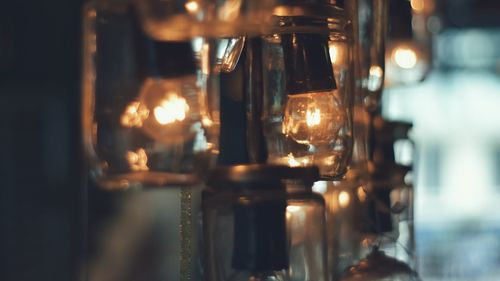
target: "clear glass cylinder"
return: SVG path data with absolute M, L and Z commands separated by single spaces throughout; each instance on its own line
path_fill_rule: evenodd
M 212 41 L 193 38 L 189 41 L 157 41 L 145 34 L 139 24 L 131 0 L 88 1 L 84 10 L 84 56 L 82 115 L 84 146 L 92 177 L 101 186 L 108 189 L 148 186 L 183 185 L 198 182 L 202 172 L 213 164 L 218 150 L 219 106 L 217 75 L 212 71 L 215 49 Z
M 239 35 L 258 34 L 268 30 L 272 21 L 272 14 L 273 10 L 280 1 L 276 0 L 173 0 L 166 1 L 162 0 L 133 0 L 138 12 L 143 27 L 147 34 L 159 40 L 185 40 L 196 36 L 211 37 L 231 37 Z
M 315 183 L 313 187 L 314 191 L 322 194 L 326 204 L 327 232 L 327 244 L 328 254 L 329 272 L 332 280 L 338 280 L 345 268 L 351 265 L 355 262 L 357 242 L 354 235 L 353 220 L 353 202 L 358 185 L 357 181 L 351 178 L 352 173 L 349 171 L 344 180 L 340 181 L 320 181 Z
M 241 165 L 216 170 L 209 181 L 209 186 L 202 199 L 205 254 L 205 280 L 221 281 L 228 280 L 271 280 L 324 281 L 328 280 L 325 233 L 324 201 L 321 197 L 311 191 L 312 177 L 317 177 L 317 170 L 306 168 L 290 168 L 282 166 L 252 165 Z
M 352 20 L 354 45 L 354 55 L 356 74 L 356 84 L 358 89 L 364 93 L 364 103 L 367 109 L 374 112 L 379 106 L 381 96 L 383 87 L 385 71 L 385 43 L 387 31 L 387 22 L 388 6 L 389 0 L 350 0 L 344 1 L 349 20 Z
M 267 162 L 294 167 L 318 166 L 322 178 L 328 179 L 339 178 L 345 173 L 352 149 L 352 102 L 353 90 L 352 79 L 351 42 L 346 30 L 346 23 L 343 11 L 330 5 L 317 6 L 320 12 L 323 8 L 323 14 L 308 14 L 308 10 L 302 6 L 294 6 L 297 10 L 284 8 L 276 14 L 278 23 L 274 33 L 263 37 L 261 41 L 263 106 L 261 117 L 267 151 Z

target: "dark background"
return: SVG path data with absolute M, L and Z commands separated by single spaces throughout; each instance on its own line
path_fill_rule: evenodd
M 0 0 L 0 218 L 0 281 L 44 280 L 57 281 L 80 280 L 85 251 L 86 196 L 82 156 L 80 141 L 80 119 L 81 27 L 82 0 L 10 0 Z M 496 0 L 442 0 L 438 6 L 445 27 L 500 27 L 500 2 Z M 106 196 L 95 196 L 98 200 L 94 202 L 97 206 L 89 215 L 97 217 L 107 203 Z M 230 109 L 231 101 L 226 101 Z
M 34 0 L 20 1 L 0 0 L 0 204 L 0 280 L 6 281 L 43 280 L 64 281 L 77 280 L 84 248 L 83 183 L 82 185 L 79 115 L 81 25 L 81 1 L 69 0 L 38 1 Z

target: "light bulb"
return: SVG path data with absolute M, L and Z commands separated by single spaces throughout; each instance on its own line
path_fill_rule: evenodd
M 167 79 L 150 78 L 145 81 L 141 90 L 138 104 L 132 104 L 138 108 L 126 109 L 126 112 L 133 112 L 135 119 L 130 120 L 138 119 L 142 122 L 137 121 L 133 124 L 141 124 L 144 132 L 156 141 L 166 144 L 179 144 L 194 140 L 197 132 L 202 124 L 202 119 L 208 119 L 204 115 L 207 111 L 204 103 L 199 102 L 200 90 L 196 83 L 196 78 L 193 74 L 188 76 L 171 78 Z
M 298 143 L 315 146 L 328 144 L 335 140 L 339 131 L 343 125 L 346 117 L 344 112 L 335 95 L 336 91 L 330 91 L 309 93 L 288 95 L 288 100 L 285 107 L 284 117 L 282 130 L 285 135 L 290 137 Z
M 349 205 L 350 201 L 350 197 L 349 193 L 345 191 L 341 191 L 339 194 L 338 199 L 339 204 L 341 208 L 345 208 Z
M 392 56 L 395 63 L 400 67 L 406 69 L 410 69 L 416 66 L 418 59 L 416 52 L 413 49 L 404 47 L 398 47 L 393 51 L 393 55 Z
M 389 44 L 387 49 L 386 64 L 385 86 L 389 87 L 395 84 L 409 84 L 418 82 L 424 79 L 426 75 L 429 66 L 427 57 L 423 49 L 416 42 L 409 40 L 399 40 Z

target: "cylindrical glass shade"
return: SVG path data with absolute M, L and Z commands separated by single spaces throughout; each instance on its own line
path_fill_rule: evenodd
M 84 64 L 82 116 L 85 149 L 93 178 L 104 188 L 111 189 L 144 186 L 158 186 L 191 184 L 198 181 L 202 171 L 214 163 L 218 145 L 219 118 L 218 113 L 218 85 L 212 69 L 215 51 L 212 42 L 200 39 L 203 44 L 196 44 L 192 41 L 158 41 L 148 37 L 137 23 L 132 5 L 127 1 L 94 1 L 86 4 L 84 17 Z
M 294 167 L 318 165 L 322 178 L 337 178 L 342 176 L 346 169 L 352 150 L 352 98 L 353 92 L 352 79 L 351 42 L 345 31 L 345 21 L 343 11 L 324 3 L 324 15 L 316 16 L 307 14 L 306 6 L 295 6 L 296 10 L 290 8 L 282 7 L 277 15 L 278 23 L 274 34 L 263 36 L 258 46 L 261 50 L 262 86 L 263 103 L 261 119 L 267 151 L 267 162 Z
M 134 3 L 138 10 L 142 25 L 147 34 L 159 40 L 186 40 L 194 36 L 215 37 L 229 37 L 246 34 L 254 34 L 263 32 L 269 28 L 269 24 L 272 19 L 272 11 L 278 1 L 274 0 L 171 0 L 167 1 L 161 0 L 135 0 Z
M 314 191 L 322 194 L 326 204 L 327 230 L 327 241 L 329 272 L 332 280 L 337 280 L 346 267 L 352 265 L 355 257 L 357 242 L 354 235 L 353 228 L 353 202 L 358 185 L 357 181 L 352 179 L 349 170 L 345 180 L 339 181 L 320 181 L 315 183 L 313 187 Z
M 249 281 L 258 280 L 324 281 L 328 280 L 326 257 L 324 202 L 322 197 L 311 192 L 312 179 L 318 177 L 317 169 L 310 168 L 289 168 L 284 166 L 242 165 L 217 170 L 210 179 L 208 188 L 203 197 L 204 236 L 205 252 L 205 278 L 210 281 L 239 280 Z
M 356 82 L 357 90 L 363 91 L 365 96 L 364 101 L 366 107 L 371 111 L 376 110 L 379 106 L 384 81 L 385 67 L 385 41 L 387 29 L 387 18 L 388 4 L 389 0 L 351 0 L 344 1 L 348 17 L 352 21 L 353 27 L 354 46 L 355 54 Z

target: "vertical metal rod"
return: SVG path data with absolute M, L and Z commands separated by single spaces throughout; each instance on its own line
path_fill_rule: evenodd
M 192 236 L 193 232 L 192 219 L 192 187 L 182 187 L 180 193 L 180 238 L 181 242 L 180 257 L 180 281 L 192 281 Z

